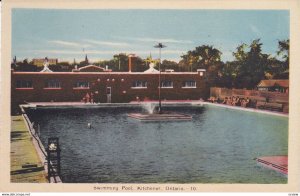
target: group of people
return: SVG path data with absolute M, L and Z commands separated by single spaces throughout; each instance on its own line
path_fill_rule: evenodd
M 240 98 L 238 95 L 237 97 L 234 96 L 230 97 L 225 97 L 224 101 L 221 103 L 224 104 L 235 106 L 248 107 L 250 102 L 250 100 L 247 96 L 247 98 Z
M 91 92 L 92 93 L 86 93 L 86 95 L 82 98 L 82 102 L 87 103 L 95 103 L 94 96 L 95 95 Z
M 222 102 L 219 98 L 211 97 L 209 98 L 208 101 L 214 103 L 220 103 L 228 105 L 234 106 L 249 107 L 250 101 L 251 100 L 247 97 L 248 98 L 241 98 L 238 96 L 233 96 L 231 97 L 225 97 L 225 98 Z

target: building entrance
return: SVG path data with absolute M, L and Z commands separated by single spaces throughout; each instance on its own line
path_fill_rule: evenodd
M 111 87 L 107 87 L 106 90 L 107 99 L 107 103 L 111 103 Z

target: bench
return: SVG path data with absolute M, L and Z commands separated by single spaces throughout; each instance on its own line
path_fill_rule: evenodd
M 259 109 L 264 109 L 264 108 L 266 104 L 266 102 L 264 101 L 257 101 L 256 104 L 256 108 Z
M 283 109 L 283 104 L 277 103 L 266 102 L 258 101 L 256 104 L 256 108 L 260 109 L 264 109 L 274 111 L 280 111 L 280 113 Z
M 277 103 L 266 103 L 265 108 L 265 109 L 275 111 L 282 111 L 283 109 L 283 104 Z

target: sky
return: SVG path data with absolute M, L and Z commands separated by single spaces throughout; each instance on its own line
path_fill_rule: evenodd
M 70 61 L 74 59 L 78 62 L 84 60 L 86 54 L 91 61 L 112 59 L 114 54 L 123 53 L 130 54 L 132 53 L 144 58 L 151 54 L 153 58 L 158 58 L 158 49 L 153 46 L 160 42 L 168 47 L 162 49 L 162 58 L 179 62 L 182 55 L 198 46 L 205 45 L 210 45 L 218 49 L 222 52 L 221 60 L 225 62 L 235 59 L 232 55 L 238 45 L 243 43 L 250 44 L 252 40 L 260 38 L 263 44 L 262 48 L 263 52 L 275 56 L 278 48 L 278 40 L 289 39 L 289 11 L 285 10 L 203 10 L 199 9 L 189 10 L 161 10 L 145 9 L 141 10 L 119 9 L 80 10 L 54 9 L 19 9 L 13 9 L 12 16 L 12 57 L 16 56 L 18 60 L 37 58 L 56 58 L 60 61 Z

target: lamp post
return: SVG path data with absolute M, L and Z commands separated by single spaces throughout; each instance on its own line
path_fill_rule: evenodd
M 160 115 L 162 113 L 161 102 L 161 67 L 160 69 L 161 63 L 161 49 L 167 47 L 161 43 L 159 43 L 153 47 L 158 48 L 159 48 L 159 89 L 158 93 L 159 97 L 159 107 L 158 111 Z
M 121 67 L 120 54 L 118 56 L 118 66 L 120 72 Z

